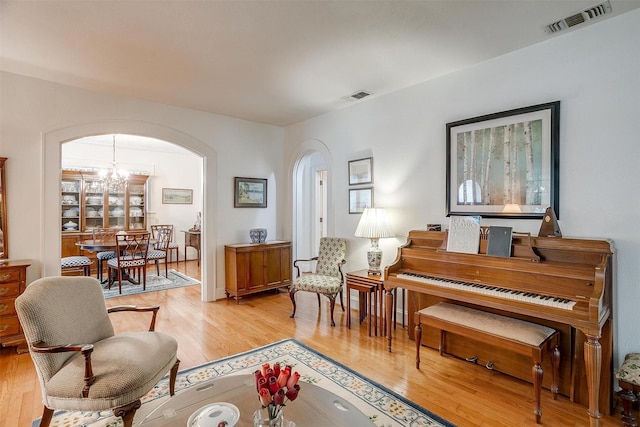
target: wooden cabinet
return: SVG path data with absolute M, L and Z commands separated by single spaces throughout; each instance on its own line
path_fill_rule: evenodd
M 15 300 L 19 295 L 23 293 L 26 287 L 26 269 L 31 264 L 31 260 L 7 260 L 0 264 L 0 345 L 5 346 L 18 346 L 18 352 L 27 352 L 27 347 L 23 332 L 18 319 L 15 307 Z
M 271 289 L 288 286 L 291 282 L 292 263 L 291 254 L 291 243 L 283 241 L 273 241 L 260 244 L 237 244 L 225 246 L 225 266 L 226 292 L 227 298 L 232 296 L 239 300 L 242 296 Z
M 92 230 L 96 228 L 112 228 L 120 230 L 146 230 L 146 202 L 148 175 L 131 175 L 123 188 L 104 187 L 97 173 L 93 172 L 63 171 L 61 183 L 61 209 L 62 257 L 80 255 L 80 251 L 76 245 L 76 241 L 90 238 Z

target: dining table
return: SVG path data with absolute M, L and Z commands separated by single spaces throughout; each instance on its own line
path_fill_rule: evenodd
M 88 239 L 76 242 L 76 246 L 78 246 L 83 251 L 92 252 L 113 251 L 117 251 L 117 243 L 115 238 L 106 238 L 104 239 Z M 123 272 L 123 279 L 135 284 L 140 284 L 136 281 L 127 274 Z M 153 247 L 157 240 L 149 240 L 149 246 Z M 102 282 L 103 284 L 109 282 L 109 276 L 107 279 Z M 114 275 L 114 279 L 118 276 Z

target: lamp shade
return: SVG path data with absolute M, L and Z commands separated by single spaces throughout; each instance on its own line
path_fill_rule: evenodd
M 393 237 L 394 235 L 388 223 L 385 210 L 382 208 L 365 208 L 359 223 L 355 232 L 355 237 L 372 238 L 382 238 Z

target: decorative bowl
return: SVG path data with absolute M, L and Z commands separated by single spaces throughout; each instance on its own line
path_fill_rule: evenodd
M 255 229 L 250 229 L 249 235 L 252 243 L 263 243 L 266 241 L 267 235 L 267 229 L 261 228 L 257 228 Z
M 202 407 L 192 414 L 187 421 L 187 427 L 217 427 L 220 423 L 225 422 L 227 427 L 235 427 L 240 417 L 240 411 L 236 406 L 230 403 L 222 402 L 216 402 Z

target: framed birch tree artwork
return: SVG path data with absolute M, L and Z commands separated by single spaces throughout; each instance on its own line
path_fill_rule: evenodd
M 447 163 L 446 170 L 446 191 L 447 215 L 478 215 L 484 217 L 500 217 L 534 219 L 542 218 L 547 208 L 551 207 L 559 215 L 559 127 L 560 101 L 548 103 L 466 119 L 446 124 Z

